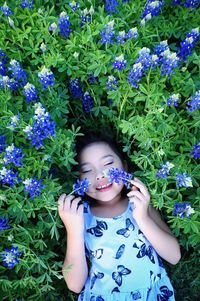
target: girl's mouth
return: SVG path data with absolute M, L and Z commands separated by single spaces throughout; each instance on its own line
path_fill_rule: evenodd
M 106 183 L 108 184 L 100 185 L 97 187 L 96 186 L 96 190 L 101 191 L 99 192 L 104 192 L 109 190 L 111 188 L 112 184 L 113 183 Z

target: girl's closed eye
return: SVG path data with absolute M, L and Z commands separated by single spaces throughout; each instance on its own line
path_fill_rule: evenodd
M 90 170 L 82 170 L 84 171 L 80 171 L 85 174 L 86 173 L 88 173 L 92 171 Z
M 114 163 L 113 161 L 111 162 L 109 162 L 103 165 L 107 166 L 105 165 L 110 165 Z

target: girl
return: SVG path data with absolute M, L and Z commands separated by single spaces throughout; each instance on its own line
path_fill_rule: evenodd
M 63 267 L 63 275 L 69 289 L 80 294 L 77 301 L 128 301 L 132 300 L 151 301 L 175 301 L 173 289 L 160 257 L 172 264 L 176 264 L 180 258 L 180 250 L 178 242 L 162 219 L 159 214 L 150 204 L 150 195 L 146 186 L 136 177 L 131 181 L 132 187 L 127 194 L 122 180 L 119 184 L 110 182 L 105 173 L 105 169 L 116 168 L 126 170 L 126 163 L 123 157 L 123 153 L 116 147 L 115 143 L 104 137 L 87 134 L 85 137 L 80 137 L 77 146 L 77 158 L 80 168 L 80 179 L 88 178 L 90 184 L 86 193 L 88 199 L 82 203 L 80 196 L 62 194 L 58 200 L 59 206 L 59 214 L 65 226 L 67 233 L 67 246 L 66 255 Z M 88 266 L 86 256 L 89 260 Z

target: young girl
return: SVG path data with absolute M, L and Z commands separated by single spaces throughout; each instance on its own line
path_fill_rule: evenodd
M 63 275 L 69 289 L 80 294 L 77 301 L 128 301 L 132 300 L 151 301 L 175 301 L 173 289 L 160 257 L 172 264 L 176 264 L 180 258 L 180 250 L 178 242 L 162 219 L 159 214 L 150 204 L 150 195 L 146 186 L 136 177 L 131 180 L 132 186 L 127 194 L 122 180 L 120 183 L 110 182 L 106 175 L 105 170 L 112 168 L 123 170 L 127 169 L 121 150 L 117 148 L 115 144 L 106 138 L 87 134 L 84 138 L 79 138 L 77 149 L 77 158 L 80 168 L 80 179 L 88 178 L 90 184 L 86 193 L 87 199 L 83 202 L 79 196 L 62 194 L 58 200 L 59 206 L 59 214 L 66 228 L 67 234 L 67 246 L 66 255 L 63 267 Z M 86 256 L 89 260 L 88 266 Z

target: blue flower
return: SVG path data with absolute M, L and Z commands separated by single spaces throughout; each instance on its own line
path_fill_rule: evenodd
M 80 6 L 78 3 L 78 2 L 73 1 L 69 3 L 70 8 L 75 12 Z
M 0 88 L 9 88 L 15 92 L 16 92 L 16 91 L 19 87 L 19 85 L 16 80 L 12 78 L 11 80 L 8 76 L 2 76 L 4 77 L 0 78 Z
M 161 169 L 157 171 L 156 176 L 156 177 L 160 177 L 165 179 L 169 176 L 170 172 L 170 169 L 174 167 L 175 166 L 171 163 L 167 162 L 164 164 L 160 164 L 161 168 Z
M 6 166 L 7 165 L 10 163 L 12 163 L 16 166 L 21 166 L 23 165 L 21 161 L 24 155 L 22 152 L 22 148 L 19 148 L 15 147 L 13 143 L 12 142 L 11 146 L 9 146 L 5 149 L 6 153 L 3 160 Z
M 33 7 L 33 5 L 34 1 L 32 0 L 33 1 L 29 0 L 22 0 L 20 6 L 22 6 L 20 7 L 24 9 L 27 8 L 32 9 Z
M 24 191 L 29 193 L 30 194 L 30 198 L 33 198 L 41 194 L 41 189 L 45 186 L 43 186 L 41 181 L 39 179 L 38 181 L 35 177 L 33 178 L 27 178 L 24 182 L 23 180 L 24 187 Z
M 0 7 L 0 8 L 6 17 L 7 17 L 12 14 L 13 14 L 11 10 L 8 6 L 6 2 L 5 2 L 3 6 Z
M 87 80 L 89 84 L 93 84 L 94 82 L 98 82 L 98 77 L 95 77 L 94 74 L 90 74 L 89 73 L 88 78 Z
M 3 216 L 1 217 L 0 218 L 0 232 L 5 230 L 6 229 L 10 228 L 9 224 L 8 226 L 9 219 L 5 219 L 5 217 Z
M 58 27 L 60 28 L 60 32 L 59 30 L 60 35 L 64 38 L 69 38 L 70 32 L 72 31 L 71 26 L 71 22 L 69 20 L 69 16 L 64 12 L 63 11 L 60 15 Z
M 174 69 L 178 67 L 179 59 L 176 53 L 175 52 L 173 53 L 169 51 L 171 50 L 165 50 L 165 51 L 161 53 L 161 56 L 160 61 L 162 65 L 161 68 L 161 75 L 168 75 L 166 76 L 170 77 L 170 75 L 174 73 Z
M 126 40 L 125 42 L 126 35 L 125 31 L 120 31 L 119 33 L 118 31 L 118 36 L 116 36 L 117 43 L 121 44 L 125 44 Z
M 136 27 L 132 28 L 126 33 L 126 38 L 128 39 L 137 38 L 138 36 L 138 31 Z
M 18 247 L 15 247 L 13 246 L 9 249 L 5 249 L 4 252 L 6 252 L 1 254 L 3 259 L 1 260 L 4 262 L 4 266 L 5 266 L 11 269 L 17 264 L 19 263 L 19 257 L 21 256 L 22 252 L 20 252 Z
M 156 45 L 153 51 L 156 55 L 158 55 L 159 58 L 163 52 L 167 50 L 169 50 L 168 42 L 165 40 L 166 41 L 161 41 L 160 43 Z
M 38 99 L 38 93 L 36 88 L 33 84 L 27 83 L 24 87 L 24 91 L 23 93 L 26 98 L 27 103 L 28 102 L 35 101 Z
M 194 145 L 193 148 L 193 152 L 192 150 L 191 155 L 195 156 L 193 157 L 197 159 L 198 158 L 200 158 L 200 139 L 197 144 L 198 145 Z
M 83 91 L 82 86 L 81 88 L 81 83 L 79 78 L 75 78 L 77 79 L 70 79 L 69 82 L 69 86 L 70 92 L 73 97 L 77 99 L 82 98 L 84 92 Z
M 189 100 L 187 104 L 188 105 L 187 110 L 190 112 L 192 112 L 197 109 L 200 109 L 200 90 L 199 90 L 190 98 L 190 102 Z
M 105 0 L 105 8 L 106 10 L 109 14 L 116 13 L 118 12 L 117 7 L 119 4 L 117 0 Z
M 112 168 L 104 170 L 104 175 L 110 179 L 108 180 L 112 183 L 114 182 L 118 184 L 122 181 L 127 188 L 129 187 L 130 183 L 130 181 L 133 177 L 133 175 L 121 169 L 115 168 Z
M 5 151 L 6 145 L 6 136 L 4 135 L 0 135 L 0 153 Z
M 182 0 L 173 0 L 172 3 L 173 5 L 177 5 L 181 4 Z
M 17 81 L 21 81 L 23 85 L 27 82 L 27 74 L 23 69 L 21 66 L 21 64 L 15 60 L 11 60 L 10 63 L 11 68 L 10 66 L 8 69 L 12 71 L 11 76 L 13 76 Z
M 191 54 L 192 52 L 192 50 L 195 46 L 197 42 L 200 35 L 199 30 L 199 28 L 197 28 L 193 29 L 191 30 L 193 31 L 186 33 L 186 38 L 182 41 L 181 41 L 179 50 L 178 55 L 184 60 L 186 60 L 187 56 Z
M 128 74 L 128 81 L 133 87 L 138 88 L 138 84 L 137 84 L 141 79 L 141 78 L 144 74 L 144 68 L 142 64 L 140 63 L 135 63 L 132 67 Z
M 85 92 L 82 97 L 82 101 L 84 109 L 88 114 L 91 110 L 94 104 L 94 100 L 92 96 L 87 92 Z
M 162 6 L 164 5 L 164 1 L 160 1 L 148 0 L 143 11 L 142 12 L 141 17 L 142 19 L 141 24 L 144 25 L 145 25 L 146 21 L 150 20 L 153 17 L 151 16 L 156 16 L 158 15 L 160 11 Z
M 139 58 L 134 62 L 137 63 L 141 63 L 143 67 L 143 70 L 148 70 L 152 63 L 152 57 L 150 53 L 150 49 L 145 47 L 144 46 L 141 50 L 140 48 L 139 54 Z
M 76 193 L 81 196 L 83 196 L 85 193 L 86 192 L 88 191 L 88 188 L 90 184 L 89 180 L 86 178 L 82 179 L 84 180 L 79 180 L 79 178 L 75 184 L 73 184 L 73 192 L 72 190 L 71 194 Z
M 180 187 L 193 187 L 192 182 L 192 180 L 190 176 L 186 173 L 180 174 L 181 173 L 176 173 L 176 177 L 175 178 L 177 182 L 177 185 Z
M 9 129 L 14 130 L 15 128 L 15 126 L 16 128 L 18 124 L 20 119 L 20 114 L 16 115 L 15 115 L 11 117 L 11 121 L 8 126 Z
M 91 15 L 94 11 L 93 12 L 93 7 L 91 7 L 89 11 L 86 7 L 83 11 L 82 9 L 80 17 L 81 21 L 80 26 L 82 27 L 84 24 L 91 21 Z
M 2 51 L 1 47 L 0 49 L 0 75 L 5 76 L 7 71 L 7 66 L 6 68 L 7 60 L 6 53 Z
M 196 7 L 200 2 L 199 0 L 186 0 L 184 6 L 188 8 L 196 8 Z
M 179 94 L 172 94 L 171 96 L 170 94 L 170 98 L 169 96 L 166 102 L 167 105 L 170 106 L 176 106 L 174 107 L 178 106 L 179 102 Z
M 19 172 L 14 172 L 13 169 L 6 169 L 4 166 L 0 171 L 0 180 L 3 182 L 1 183 L 5 185 L 7 184 L 11 186 L 12 187 L 13 187 L 15 183 L 18 179 L 17 177 L 18 173 Z
M 112 64 L 115 70 L 116 69 L 120 71 L 124 68 L 126 67 L 126 59 L 125 61 L 124 56 L 122 53 L 120 56 L 116 57 L 114 62 Z
M 100 32 L 102 39 L 101 37 L 100 43 L 104 44 L 107 43 L 113 43 L 113 39 L 115 34 L 114 27 L 114 21 L 111 21 L 107 23 L 104 29 Z
M 189 202 L 185 202 L 181 203 L 177 202 L 174 205 L 174 209 L 172 215 L 174 216 L 178 215 L 181 218 L 187 217 L 189 218 L 191 214 L 193 214 L 195 212 L 193 208 L 191 206 Z
M 55 80 L 54 75 L 51 71 L 44 66 L 41 71 L 41 72 L 38 73 L 38 76 L 41 83 L 43 87 L 43 91 L 44 90 L 48 88 L 48 86 L 53 86 L 55 84 Z
M 55 32 L 56 31 L 58 26 L 57 25 L 55 22 L 51 24 L 50 24 L 48 28 L 48 29 L 51 33 L 51 30 L 54 34 Z
M 118 78 L 115 77 L 111 75 L 112 76 L 108 76 L 108 79 L 106 83 L 106 88 L 110 90 L 114 90 L 118 88 L 117 84 L 118 82 Z

